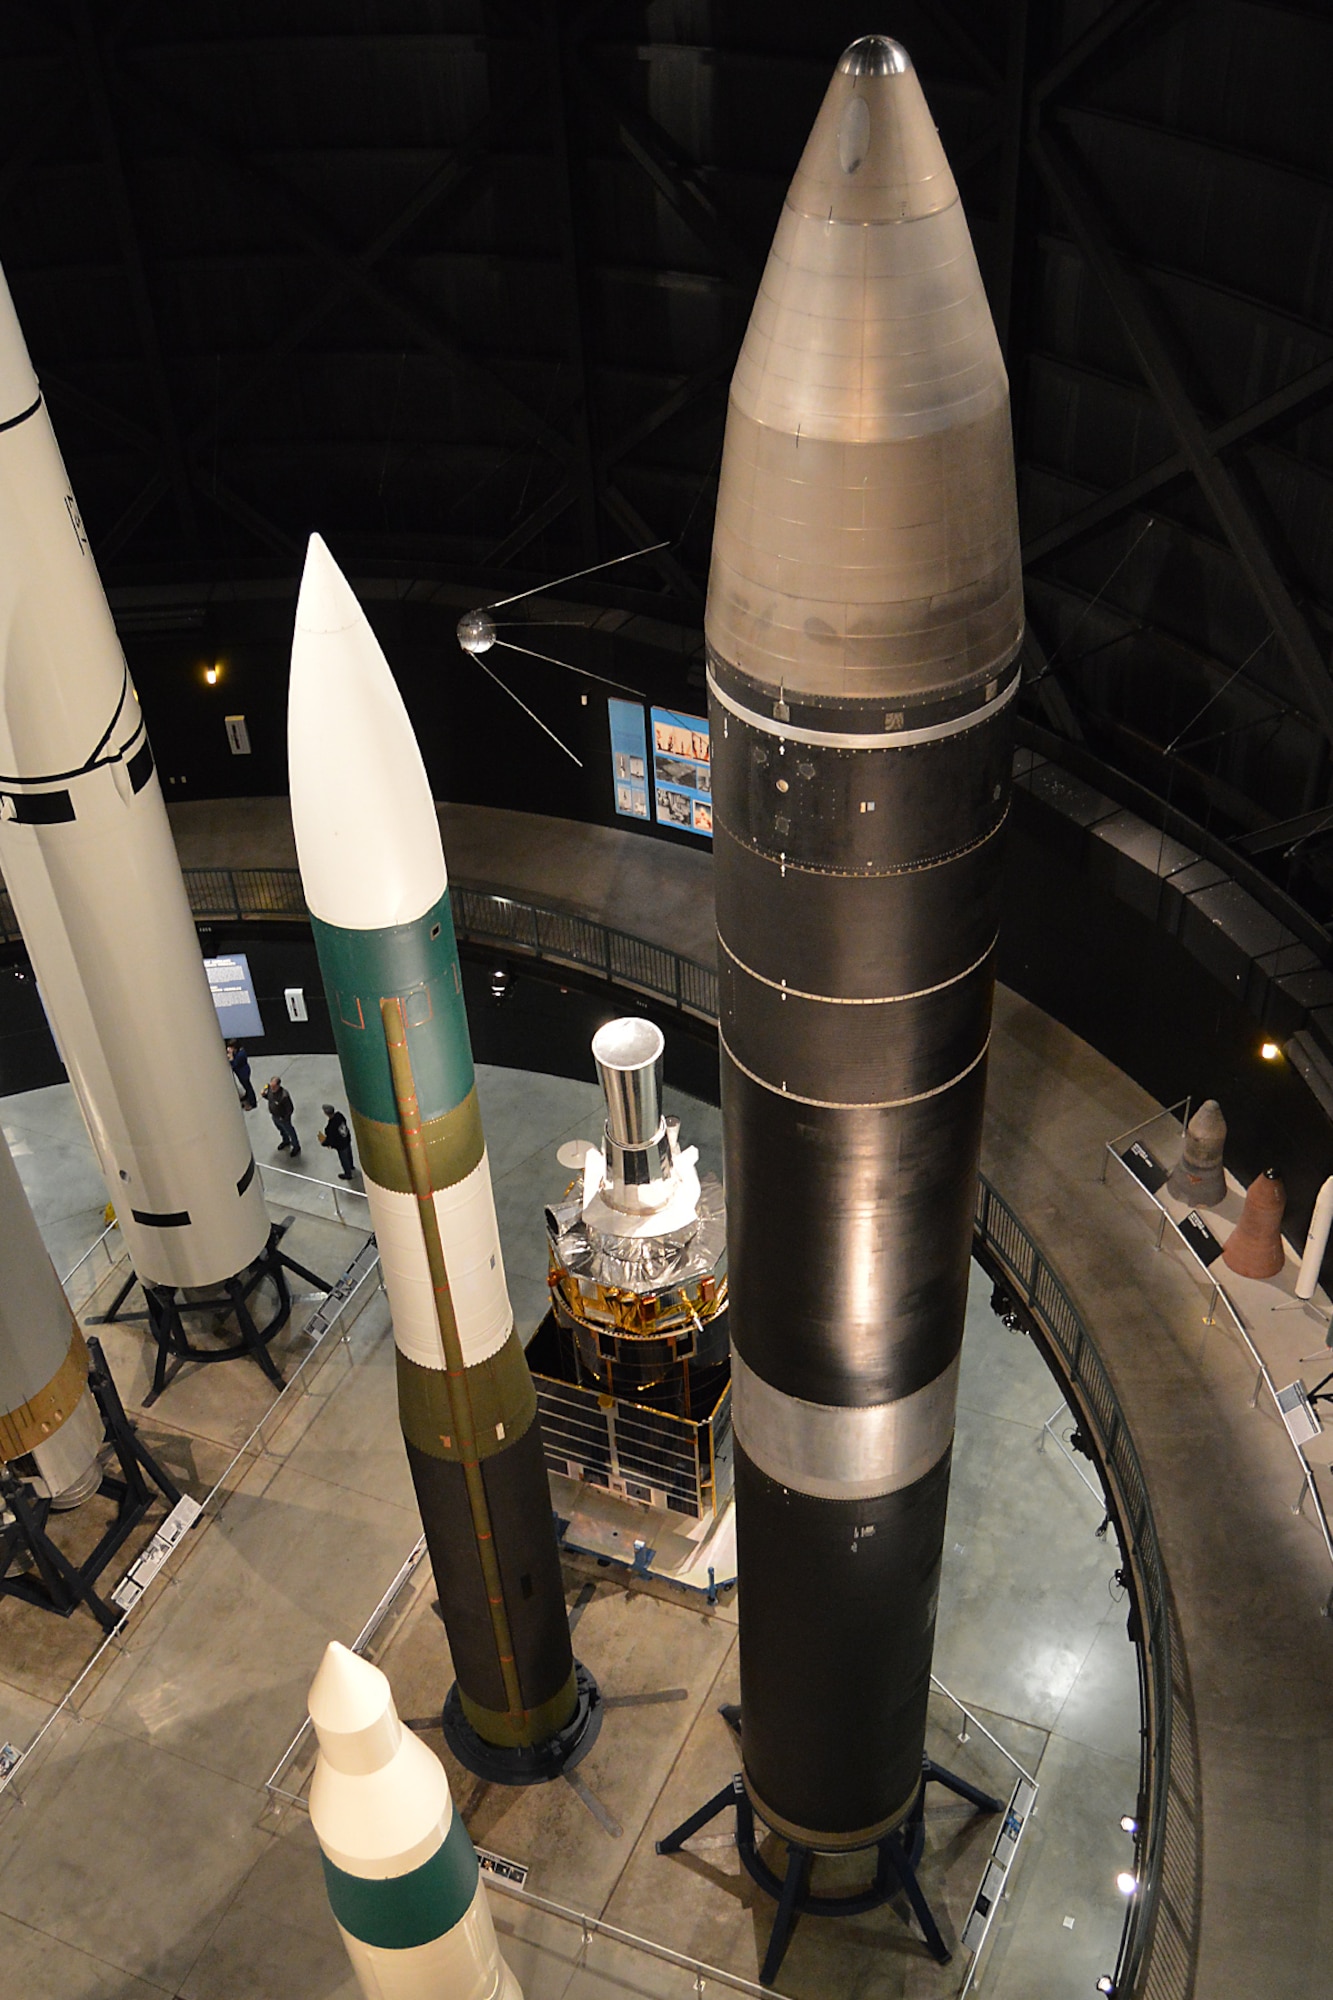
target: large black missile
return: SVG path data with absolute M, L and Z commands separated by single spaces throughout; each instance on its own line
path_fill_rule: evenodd
M 1007 380 L 958 194 L 911 61 L 895 42 L 872 35 L 840 60 L 785 204 L 730 392 L 707 607 L 735 1419 L 743 1765 L 751 1799 L 771 1827 L 818 1850 L 866 1846 L 907 1816 L 921 1777 L 990 1023 L 1001 833 L 1007 807 L 1022 601 Z

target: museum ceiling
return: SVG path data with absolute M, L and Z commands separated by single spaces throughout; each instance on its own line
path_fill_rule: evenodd
M 701 619 L 727 384 L 786 185 L 838 52 L 868 29 L 892 32 L 913 53 L 958 179 L 1011 372 L 1029 610 L 1027 717 L 1244 847 L 1324 918 L 1333 904 L 1333 675 L 1333 16 L 1326 5 L 1254 0 L 900 0 L 889 16 L 792 0 L 225 0 L 9 0 L 0 11 L 0 252 L 108 586 L 294 581 L 304 537 L 318 523 L 356 576 L 426 578 L 500 595 L 657 543 L 654 555 L 578 587 L 589 598 L 693 630 Z

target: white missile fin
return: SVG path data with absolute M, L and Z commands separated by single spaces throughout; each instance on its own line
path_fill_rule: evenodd
M 392 672 L 360 604 L 321 538 L 312 534 L 302 579 L 293 641 L 288 716 L 289 777 L 293 825 L 306 900 L 315 917 L 344 929 L 380 929 L 417 920 L 435 905 L 447 888 L 447 872 L 434 804 L 417 740 Z
M 5 423 L 30 408 L 38 396 L 38 384 L 6 281 L 0 273 L 0 423 Z

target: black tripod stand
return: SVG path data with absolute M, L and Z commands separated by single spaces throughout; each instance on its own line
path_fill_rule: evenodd
M 281 1241 L 293 1217 L 273 1226 L 264 1251 L 245 1271 L 224 1281 L 219 1296 L 179 1298 L 177 1287 L 143 1283 L 147 1318 L 158 1349 L 152 1386 L 143 1407 L 153 1404 L 187 1359 L 205 1366 L 249 1354 L 279 1391 L 284 1385 L 282 1376 L 267 1348 L 269 1343 L 290 1317 L 292 1300 L 286 1278 L 289 1272 L 329 1293 L 331 1284 L 288 1257 L 281 1249 Z M 241 1338 L 222 1346 L 204 1348 L 190 1341 L 182 1315 L 211 1312 L 234 1316 Z M 265 1279 L 272 1279 L 278 1296 L 275 1311 L 264 1326 L 258 1325 L 248 1302 Z M 94 1323 L 109 1324 L 120 1318 L 140 1318 L 146 1315 L 121 1311 L 140 1278 L 131 1270 L 106 1313 Z
M 735 1841 L 740 1860 L 753 1881 L 777 1902 L 777 1911 L 760 1975 L 761 1984 L 770 1985 L 776 1980 L 798 1916 L 803 1913 L 831 1916 L 857 1915 L 881 1906 L 901 1890 L 918 1922 L 928 1950 L 940 1965 L 951 1958 L 918 1880 L 917 1872 L 924 1846 L 924 1810 L 927 1783 L 939 1783 L 987 1814 L 1003 1811 L 1002 1802 L 925 1758 L 920 1785 L 911 1810 L 899 1827 L 861 1851 L 876 1854 L 874 1877 L 867 1889 L 846 1895 L 822 1895 L 811 1892 L 809 1881 L 816 1850 L 788 1839 L 786 1870 L 781 1877 L 761 1858 L 756 1841 L 756 1814 L 740 1774 L 656 1845 L 658 1854 L 674 1853 L 706 1824 L 730 1807 L 735 1810 Z M 739 1717 L 730 1706 L 720 1712 L 734 1728 Z

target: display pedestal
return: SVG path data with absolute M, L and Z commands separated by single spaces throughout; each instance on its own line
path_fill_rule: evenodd
M 899 1827 L 862 1850 L 839 1850 L 839 1854 L 858 1851 L 875 1855 L 874 1877 L 867 1889 L 840 1896 L 815 1894 L 808 1884 L 818 1850 L 787 1839 L 786 1869 L 780 1877 L 758 1853 L 755 1810 L 740 1774 L 656 1845 L 658 1854 L 672 1854 L 720 1813 L 734 1808 L 736 1849 L 751 1880 L 777 1902 L 777 1912 L 760 1975 L 762 1985 L 775 1982 L 799 1914 L 846 1916 L 864 1913 L 888 1902 L 901 1890 L 918 1922 L 928 1950 L 940 1965 L 951 1958 L 919 1883 L 917 1872 L 924 1846 L 925 1793 L 928 1783 L 939 1783 L 990 1815 L 1004 1810 L 1002 1802 L 925 1758 L 920 1786 L 912 1808 Z M 739 1719 L 736 1710 L 729 1708 L 720 1711 L 733 1727 Z M 759 1840 L 767 1832 L 760 1820 Z

